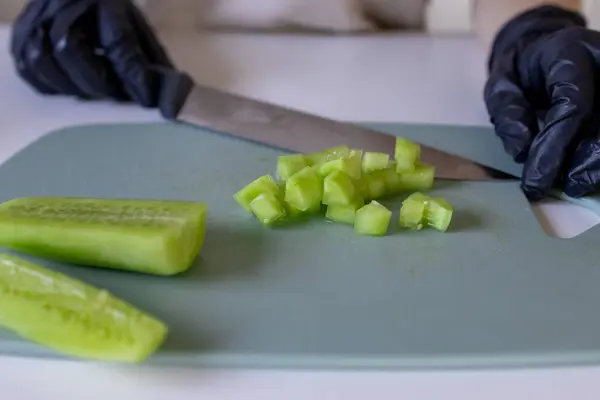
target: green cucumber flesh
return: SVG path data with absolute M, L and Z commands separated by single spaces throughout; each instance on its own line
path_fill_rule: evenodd
M 389 155 L 385 153 L 371 152 L 365 152 L 363 158 L 362 164 L 362 168 L 363 172 L 368 173 L 375 171 L 380 170 L 386 169 L 390 160 Z
M 314 167 L 306 167 L 293 175 L 286 181 L 284 201 L 291 206 L 301 211 L 306 211 L 321 204 L 323 193 L 323 179 Z
M 252 201 L 250 205 L 254 215 L 262 224 L 268 226 L 272 225 L 286 216 L 286 211 L 284 206 L 280 200 L 275 196 L 269 193 L 265 193 L 258 196 Z
M 392 214 L 392 212 L 384 206 L 374 200 L 363 206 L 356 212 L 354 224 L 354 232 L 359 235 L 380 236 L 384 236 L 387 232 Z
M 372 200 L 382 198 L 386 193 L 386 186 L 385 179 L 384 175 L 380 173 L 382 171 L 375 171 L 362 176 L 365 178 L 367 187 L 367 194 L 365 197 Z
M 279 156 L 277 160 L 276 171 L 276 175 L 279 180 L 285 181 L 294 174 L 302 169 L 308 165 L 306 158 L 303 154 L 293 154 L 289 155 Z
M 361 178 L 362 174 L 362 163 L 363 151 L 358 149 L 350 149 L 348 157 L 346 160 L 347 168 L 347 172 L 349 176 L 353 179 L 357 179 Z
M 26 339 L 68 356 L 80 358 L 114 362 L 135 363 L 143 361 L 158 349 L 164 341 L 168 333 L 168 328 L 163 322 L 103 290 L 98 289 L 83 282 L 37 265 L 17 257 L 0 254 L 0 324 Z
M 250 183 L 246 186 L 234 194 L 234 198 L 250 215 L 252 212 L 250 204 L 259 194 L 267 193 L 276 194 L 280 192 L 280 189 L 277 183 L 271 175 L 263 175 Z
M 326 218 L 334 222 L 352 225 L 354 224 L 356 212 L 360 208 L 364 205 L 364 201 L 361 199 L 355 199 L 351 204 L 345 205 L 328 205 L 326 213 Z
M 106 268 L 119 269 L 158 275 L 172 275 L 185 271 L 190 267 L 200 251 L 204 242 L 207 206 L 203 203 L 164 200 L 98 199 L 48 197 L 30 197 L 14 199 L 0 205 L 0 245 L 24 253 L 77 264 Z
M 418 192 L 412 194 L 406 198 L 403 202 L 400 210 L 399 221 L 400 226 L 407 229 L 418 230 L 422 229 L 426 223 L 424 220 L 426 209 L 429 199 L 429 197 Z
M 435 176 L 435 168 L 431 165 L 418 163 L 414 170 L 405 172 L 399 174 L 400 181 L 398 187 L 400 191 L 416 191 L 429 189 L 433 187 Z
M 395 161 L 390 161 L 387 168 L 383 172 L 385 182 L 386 194 L 397 194 L 400 190 L 401 182 L 400 175 L 396 171 L 396 165 Z
M 334 147 L 325 149 L 319 152 L 313 153 L 305 154 L 305 158 L 306 158 L 310 166 L 316 165 L 317 166 L 328 161 L 343 158 L 347 158 L 350 153 L 350 149 L 344 145 Z
M 407 139 L 398 137 L 396 140 L 394 157 L 396 162 L 396 168 L 399 173 L 407 171 L 411 171 L 415 168 L 416 164 L 420 159 L 421 151 L 420 145 Z
M 351 203 L 354 198 L 356 193 L 354 185 L 350 177 L 345 173 L 341 171 L 335 171 L 328 175 L 324 180 L 324 190 L 322 203 L 326 205 L 347 205 Z
M 451 222 L 454 210 L 451 204 L 443 198 L 430 198 L 425 213 L 425 220 L 429 226 L 443 232 L 447 231 Z
M 332 160 L 322 163 L 318 168 L 319 172 L 324 178 L 335 171 L 339 171 L 346 172 L 348 171 L 348 167 L 346 159 L 339 158 L 341 159 Z

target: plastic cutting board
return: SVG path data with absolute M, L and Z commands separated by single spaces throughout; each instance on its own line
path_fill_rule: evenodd
M 53 132 L 28 147 L 0 166 L 0 200 L 36 195 L 158 198 L 206 201 L 209 205 L 207 238 L 201 255 L 190 271 L 177 277 L 157 277 L 64 264 L 39 259 L 35 261 L 106 289 L 163 319 L 172 329 L 168 340 L 148 363 L 195 366 L 318 368 L 465 368 L 600 363 L 600 229 L 596 227 L 570 240 L 546 236 L 515 182 L 438 182 L 432 194 L 446 197 L 457 208 L 449 233 L 432 231 L 404 232 L 395 228 L 383 238 L 357 237 L 351 227 L 329 223 L 323 219 L 279 229 L 264 229 L 233 201 L 232 194 L 261 174 L 274 173 L 275 161 L 280 151 L 195 128 L 167 123 L 84 126 Z M 509 160 L 489 128 L 369 124 L 374 127 L 426 143 L 518 174 L 520 168 Z M 40 357 L 60 357 L 53 352 L 0 329 L 0 353 Z M 383 202 L 394 210 L 392 227 L 396 225 L 401 198 Z

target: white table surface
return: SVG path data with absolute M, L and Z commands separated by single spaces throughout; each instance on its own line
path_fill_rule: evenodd
M 339 37 L 335 38 L 225 35 L 221 34 L 206 38 L 190 35 L 173 35 L 165 39 L 175 60 L 199 81 L 224 89 L 342 120 L 380 122 L 448 123 L 470 125 L 488 125 L 488 119 L 481 96 L 485 75 L 483 49 L 471 38 L 430 38 L 415 36 L 391 36 L 356 38 Z M 362 373 L 311 371 L 235 371 L 117 368 L 80 363 L 0 357 L 0 398 L 12 399 L 164 399 L 303 399 L 441 399 L 596 399 L 600 388 L 600 368 L 502 371 Z M 109 102 L 83 103 L 64 98 L 38 96 L 16 77 L 9 53 L 9 27 L 0 28 L 0 163 L 48 131 L 71 125 L 102 122 L 139 122 L 162 121 L 157 112 L 128 105 L 116 105 Z M 562 237 L 569 237 L 597 223 L 600 219 L 585 210 L 550 201 L 539 211 L 546 229 Z

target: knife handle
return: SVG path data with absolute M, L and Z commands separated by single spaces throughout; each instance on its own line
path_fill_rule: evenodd
M 161 86 L 158 105 L 161 113 L 164 118 L 170 120 L 174 120 L 180 111 L 195 83 L 191 77 L 186 73 L 171 69 L 161 68 L 156 68 L 161 77 L 159 81 Z

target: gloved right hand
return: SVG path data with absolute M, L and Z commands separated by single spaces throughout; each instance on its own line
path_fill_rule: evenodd
M 16 20 L 12 34 L 11 51 L 19 76 L 40 93 L 52 95 L 66 95 L 84 99 L 112 99 L 120 101 L 132 101 L 144 107 L 159 107 L 164 117 L 170 118 L 177 107 L 174 103 L 181 99 L 173 98 L 185 92 L 181 87 L 191 85 L 191 79 L 186 75 L 177 71 L 143 15 L 130 0 L 31 0 Z
M 506 151 L 511 154 L 516 162 L 523 163 L 522 189 L 530 200 L 539 200 L 547 196 L 552 189 L 560 189 L 572 197 L 581 197 L 594 193 L 600 185 L 600 32 L 586 28 L 586 19 L 581 14 L 553 6 L 541 6 L 526 11 L 510 20 L 496 35 L 489 61 L 489 78 L 484 90 L 484 98 L 496 133 L 502 141 Z

